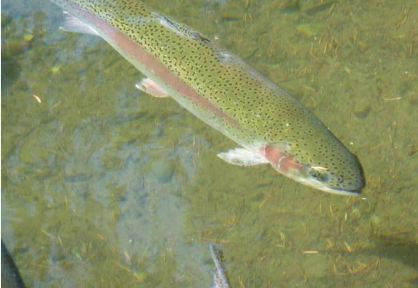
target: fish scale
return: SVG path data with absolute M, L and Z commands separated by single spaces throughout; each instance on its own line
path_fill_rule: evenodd
M 238 153 L 239 149 L 219 156 L 223 159 L 233 158 L 230 163 L 245 165 L 254 165 L 262 163 L 269 163 L 279 172 L 306 185 L 328 192 L 352 195 L 359 194 L 364 186 L 364 178 L 362 169 L 358 160 L 327 128 L 315 115 L 279 86 L 234 55 L 219 47 L 216 42 L 189 27 L 157 12 L 140 2 L 132 0 L 51 0 L 92 28 L 130 62 L 180 104 L 196 116 L 246 149 L 248 153 Z M 257 160 L 243 159 L 248 156 L 255 155 Z

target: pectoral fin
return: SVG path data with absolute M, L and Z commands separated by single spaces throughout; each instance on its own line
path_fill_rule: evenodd
M 231 149 L 226 152 L 218 153 L 217 156 L 227 162 L 231 164 L 237 165 L 240 166 L 252 166 L 264 164 L 268 164 L 269 162 L 265 157 L 260 154 L 256 153 L 253 152 L 243 148 L 234 148 L 236 149 Z
M 143 79 L 135 85 L 136 88 L 152 96 L 159 98 L 164 98 L 169 97 L 168 93 L 156 83 L 150 79 L 148 78 L 144 78 L 146 79 Z

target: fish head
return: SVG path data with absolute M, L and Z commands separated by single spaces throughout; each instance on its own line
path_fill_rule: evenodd
M 266 145 L 264 148 L 264 155 L 275 169 L 282 174 L 298 182 L 316 189 L 327 192 L 341 195 L 356 196 L 360 195 L 361 191 L 365 186 L 364 174 L 361 166 L 356 156 L 352 154 L 338 141 L 333 144 L 332 140 L 327 142 L 327 146 L 333 149 L 319 149 L 313 145 L 304 145 L 304 143 L 295 143 L 283 145 Z

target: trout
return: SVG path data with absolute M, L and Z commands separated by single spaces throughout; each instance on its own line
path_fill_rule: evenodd
M 212 258 L 215 264 L 216 268 L 216 269 L 213 270 L 214 284 L 211 288 L 231 288 L 231 286 L 228 278 L 225 272 L 225 269 L 223 261 L 223 252 L 217 247 L 213 243 L 209 243 L 209 246 Z
M 67 31 L 91 34 L 101 37 L 126 59 L 146 76 L 136 87 L 156 97 L 171 97 L 194 115 L 241 146 L 218 154 L 219 157 L 229 163 L 242 166 L 269 164 L 280 173 L 296 181 L 322 191 L 345 195 L 359 195 L 365 184 L 362 168 L 356 156 L 345 147 L 314 114 L 279 86 L 236 56 L 220 47 L 213 40 L 193 29 L 153 10 L 139 1 L 133 0 L 51 0 L 63 9 L 66 19 L 61 29 Z

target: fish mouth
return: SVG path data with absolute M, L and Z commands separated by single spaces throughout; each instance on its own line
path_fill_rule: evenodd
M 315 179 L 309 178 L 300 177 L 296 177 L 296 179 L 295 180 L 307 186 L 326 192 L 339 195 L 352 196 L 356 197 L 361 195 L 361 191 L 364 186 L 353 189 L 334 188 L 326 184 Z
M 339 189 L 327 187 L 321 187 L 323 188 L 318 188 L 325 192 L 328 192 L 334 194 L 349 196 L 352 196 L 357 197 L 361 195 L 361 190 L 351 190 Z

